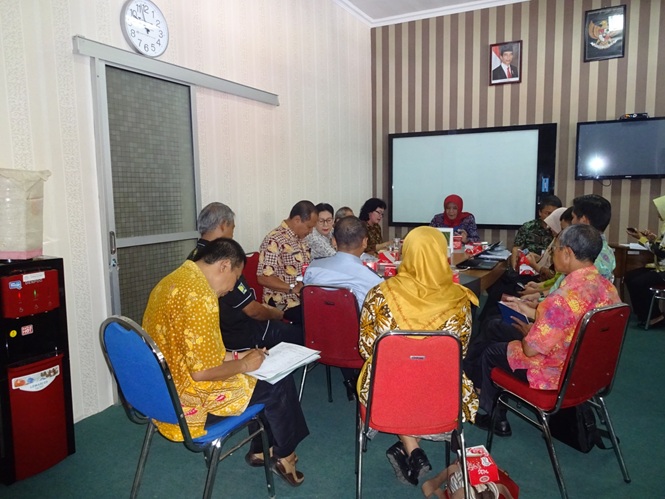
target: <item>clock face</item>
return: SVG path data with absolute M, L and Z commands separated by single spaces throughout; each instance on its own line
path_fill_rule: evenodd
M 123 7 L 121 14 L 121 23 L 126 40 L 141 54 L 151 57 L 157 57 L 163 54 L 167 47 L 169 39 L 169 33 L 166 19 L 160 10 L 154 3 L 149 0 L 128 0 Z

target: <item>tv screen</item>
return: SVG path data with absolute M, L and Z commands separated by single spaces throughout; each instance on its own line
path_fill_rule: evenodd
M 639 120 L 621 120 L 577 123 L 576 165 L 575 176 L 576 180 L 601 179 L 658 178 L 665 177 L 665 117 Z
M 443 199 L 450 194 L 460 195 L 464 202 L 463 210 L 474 215 L 478 226 L 490 228 L 512 228 L 534 218 L 539 197 L 553 194 L 556 150 L 556 124 L 529 125 L 447 131 L 389 134 L 391 187 L 391 198 L 388 203 L 391 225 L 415 226 L 429 224 L 434 215 L 443 212 Z

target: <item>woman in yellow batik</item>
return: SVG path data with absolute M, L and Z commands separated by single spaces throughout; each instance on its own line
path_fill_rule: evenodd
M 361 310 L 359 351 L 366 360 L 358 382 L 360 403 L 366 406 L 370 374 L 369 370 L 374 342 L 382 333 L 392 330 L 424 330 L 428 331 L 445 330 L 458 335 L 465 355 L 471 332 L 471 304 L 478 305 L 478 300 L 474 293 L 461 285 L 453 283 L 452 272 L 446 257 L 447 242 L 442 232 L 430 227 L 419 227 L 409 232 L 405 239 L 402 250 L 403 259 L 397 276 L 389 279 L 370 290 Z M 428 458 L 418 444 L 420 438 L 441 439 L 450 436 L 413 436 L 399 435 L 399 441 L 388 449 L 387 454 L 399 481 L 415 485 L 431 468 Z M 472 421 L 478 408 L 478 400 L 471 382 L 463 376 L 463 415 L 465 420 Z

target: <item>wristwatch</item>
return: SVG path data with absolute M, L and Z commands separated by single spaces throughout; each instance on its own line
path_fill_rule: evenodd
M 292 283 L 290 283 L 289 286 L 290 290 L 293 290 L 295 288 L 296 284 Z

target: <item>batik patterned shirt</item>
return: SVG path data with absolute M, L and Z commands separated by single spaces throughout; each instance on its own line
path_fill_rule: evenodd
M 296 284 L 296 277 L 302 276 L 302 265 L 310 263 L 310 249 L 306 242 L 298 237 L 288 226 L 285 220 L 280 225 L 266 236 L 261 245 L 257 275 L 276 276 L 288 284 Z M 267 304 L 272 297 L 276 307 L 284 310 L 300 305 L 300 299 L 297 294 L 278 291 L 264 286 L 263 302 Z
M 387 331 L 400 329 L 397 324 L 383 293 L 378 285 L 369 290 L 362 307 L 360 321 L 359 353 L 366 361 L 362 369 L 358 382 L 359 402 L 366 406 L 369 392 L 369 385 L 371 373 L 371 360 L 374 348 L 374 344 L 380 335 Z M 468 302 L 455 314 L 451 316 L 446 320 L 432 328 L 432 330 L 445 330 L 457 335 L 461 342 L 464 357 L 466 354 L 471 333 L 471 306 Z M 463 417 L 464 421 L 474 421 L 479 404 L 478 398 L 474 390 L 473 384 L 463 373 L 462 400 Z
M 382 230 L 380 225 L 378 224 L 371 225 L 365 222 L 367 228 L 368 236 L 368 241 L 365 253 L 376 255 L 377 251 L 376 246 L 381 244 L 383 242 Z
M 589 310 L 621 302 L 616 289 L 606 278 L 601 276 L 595 266 L 588 266 L 570 273 L 563 280 L 559 289 L 549 295 L 537 308 L 535 321 L 524 340 L 532 348 L 538 352 L 534 357 L 527 357 L 524 353 L 521 341 L 513 341 L 508 344 L 507 357 L 511 369 L 526 369 L 529 383 L 533 389 L 556 390 L 558 386 L 564 363 L 567 357 L 573 335 L 580 320 Z
M 333 256 L 336 254 L 336 250 L 332 245 L 332 232 L 329 237 L 322 234 L 315 229 L 313 229 L 311 233 L 305 238 L 305 241 L 311 249 L 311 260 Z
M 219 328 L 218 298 L 198 266 L 193 261 L 185 261 L 180 267 L 160 281 L 151 293 L 143 319 L 143 327 L 161 350 L 169 366 L 192 437 L 196 438 L 205 434 L 204 426 L 208 413 L 223 416 L 238 415 L 246 409 L 256 383 L 254 378 L 241 374 L 234 375 L 222 381 L 195 381 L 191 374 L 219 366 L 224 362 L 226 351 Z M 178 425 L 157 423 L 158 430 L 169 440 L 180 441 L 184 440 Z

